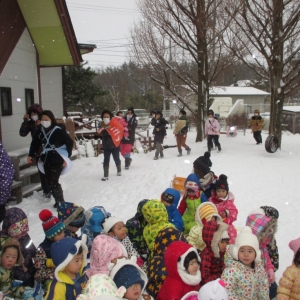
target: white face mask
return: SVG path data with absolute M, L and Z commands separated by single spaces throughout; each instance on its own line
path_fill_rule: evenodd
M 41 121 L 41 125 L 45 128 L 49 128 L 51 125 L 51 121 Z
M 256 116 L 258 116 L 258 113 L 253 114 Z
M 31 119 L 36 122 L 39 118 L 38 115 L 33 115 L 32 114 Z
M 105 125 L 108 125 L 110 122 L 110 118 L 103 118 L 103 121 Z
M 214 119 L 212 118 L 207 118 L 211 121 Z
M 129 121 L 132 117 L 132 115 L 127 115 L 127 121 Z
M 157 115 L 153 114 L 152 113 L 152 117 L 155 117 Z

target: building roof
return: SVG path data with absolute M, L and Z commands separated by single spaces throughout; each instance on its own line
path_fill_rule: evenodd
M 95 48 L 96 50 L 97 46 L 94 44 L 85 44 L 79 43 L 81 44 L 78 44 L 80 51 L 81 55 L 90 53 L 94 51 Z
M 283 106 L 283 110 L 285 111 L 296 112 L 300 112 L 300 106 Z
M 255 95 L 266 96 L 271 94 L 253 87 L 230 86 L 219 86 L 217 87 L 211 87 L 210 90 L 209 94 L 213 96 L 213 95 L 218 96 L 234 96 Z

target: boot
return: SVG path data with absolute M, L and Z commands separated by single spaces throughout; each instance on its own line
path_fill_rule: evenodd
M 121 165 L 116 165 L 117 169 L 117 176 L 121 176 Z
M 154 160 L 158 160 L 158 155 L 155 154 Z
M 178 153 L 177 157 L 181 157 L 182 155 L 182 150 L 179 150 L 179 155 Z
M 104 178 L 103 176 L 102 181 L 107 181 L 108 179 L 109 170 L 109 166 L 104 166 Z
M 160 151 L 160 157 L 163 158 L 164 156 L 163 151 Z
M 130 166 L 132 159 L 130 158 L 125 158 L 125 169 L 128 170 Z
M 191 152 L 191 148 L 188 147 L 188 149 L 186 149 L 187 153 L 188 156 Z

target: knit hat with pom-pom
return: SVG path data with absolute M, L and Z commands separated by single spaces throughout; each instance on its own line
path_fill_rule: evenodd
M 228 193 L 229 189 L 228 183 L 227 180 L 227 176 L 223 174 L 221 174 L 216 182 L 215 186 L 215 190 L 222 189 L 227 191 Z
M 210 172 L 210 168 L 212 165 L 212 163 L 210 159 L 210 151 L 209 153 L 208 151 L 204 153 L 204 156 L 201 156 L 195 160 L 193 164 L 195 168 L 196 168 L 203 171 L 206 174 Z
M 56 216 L 53 216 L 52 212 L 46 209 L 44 209 L 39 213 L 39 217 L 43 223 L 42 222 L 43 229 L 47 238 L 51 239 L 52 238 L 59 233 L 65 229 L 65 224 L 59 220 Z

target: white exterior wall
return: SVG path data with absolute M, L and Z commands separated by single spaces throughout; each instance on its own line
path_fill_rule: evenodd
M 35 103 L 39 103 L 38 90 L 38 78 L 37 74 L 36 51 L 34 47 L 30 36 L 26 28 L 10 57 L 0 77 L 0 87 L 11 87 L 12 105 L 12 116 L 1 116 L 2 137 L 2 141 L 5 148 L 8 151 L 29 147 L 31 140 L 31 136 L 30 134 L 26 137 L 19 136 L 19 131 L 21 124 L 23 121 L 23 117 L 26 112 L 25 92 L 25 88 L 34 89 L 34 99 Z M 17 101 L 17 99 L 21 99 L 21 101 Z
M 42 99 L 42 106 L 44 110 L 51 110 L 56 118 L 63 118 L 63 96 L 62 75 L 62 71 L 61 67 L 51 67 L 47 68 L 40 68 Z

